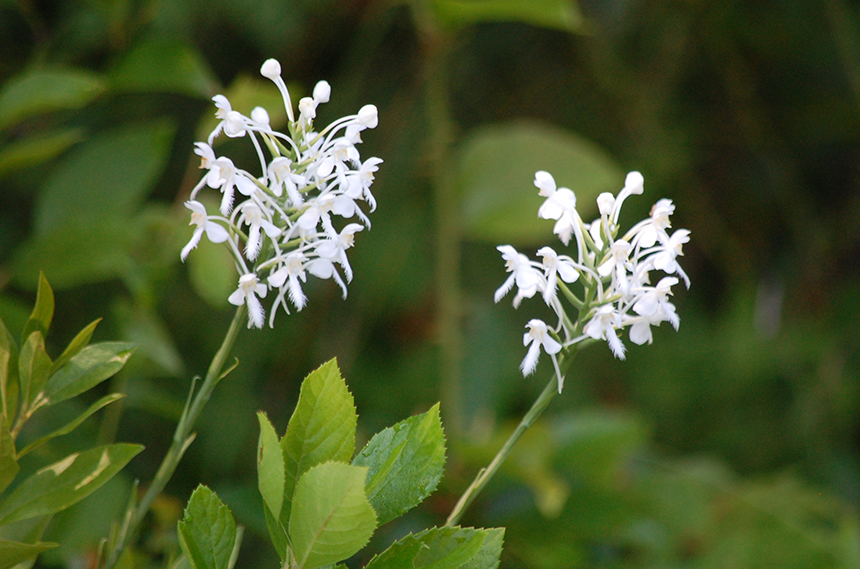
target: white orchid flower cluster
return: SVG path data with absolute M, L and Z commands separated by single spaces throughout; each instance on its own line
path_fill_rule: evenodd
M 265 312 L 260 300 L 271 290 L 276 292 L 269 319 L 271 327 L 279 306 L 289 313 L 286 297 L 298 311 L 308 302 L 302 288 L 308 273 L 322 279 L 332 279 L 342 288 L 344 299 L 353 274 L 345 251 L 353 246 L 354 234 L 370 226 L 370 221 L 357 202 L 364 201 L 371 212 L 377 207 L 370 188 L 382 159 L 372 157 L 362 162 L 356 144 L 361 143 L 360 132 L 377 127 L 377 109 L 373 104 L 362 107 L 357 114 L 340 118 L 317 133 L 314 127 L 317 106 L 329 101 L 331 89 L 327 82 L 321 81 L 314 87 L 313 96 L 299 100 L 297 120 L 277 60 L 269 59 L 261 66 L 261 74 L 275 83 L 282 95 L 289 123 L 287 134 L 272 130 L 267 111 L 259 106 L 247 117 L 232 109 L 229 100 L 221 94 L 213 97 L 219 122 L 206 142 L 197 142 L 195 151 L 201 158 L 201 169 L 207 170 L 185 205 L 192 212 L 190 224 L 196 226 L 191 239 L 181 252 L 183 262 L 205 234 L 212 243 L 226 243 L 232 252 L 239 275 L 238 287 L 227 299 L 235 306 L 247 305 L 250 327 L 263 328 Z M 222 133 L 231 138 L 249 137 L 260 160 L 260 176 L 237 167 L 229 158 L 216 155 L 212 147 L 213 139 Z M 211 215 L 195 196 L 205 187 L 221 191 L 220 214 Z M 336 228 L 335 217 L 358 221 Z M 268 150 L 268 159 L 261 146 Z
M 541 347 L 552 358 L 561 392 L 564 379 L 559 368 L 557 354 L 583 341 L 605 340 L 616 357 L 624 360 L 625 347 L 617 333 L 628 327 L 630 340 L 639 345 L 652 342 L 651 328 L 667 320 L 677 331 L 680 319 L 669 299 L 672 287 L 682 279 L 689 289 L 689 279 L 678 263 L 683 245 L 689 241 L 690 232 L 683 228 L 670 233 L 670 217 L 675 208 L 671 200 L 661 199 L 653 206 L 649 217 L 636 224 L 619 238 L 619 218 L 621 207 L 628 196 L 643 194 L 644 178 L 638 171 L 629 173 L 620 194 L 601 193 L 597 200 L 600 217 L 589 224 L 583 222 L 576 209 L 576 197 L 569 188 L 557 188 L 551 173 L 540 171 L 535 174 L 535 185 L 545 200 L 538 212 L 540 218 L 555 220 L 554 232 L 566 247 L 575 237 L 576 249 L 574 256 L 559 254 L 548 246 L 536 251 L 542 262 L 532 261 L 509 245 L 498 246 L 510 275 L 494 295 L 497 303 L 516 286 L 515 306 L 538 293 L 560 319 L 553 329 L 540 319 L 529 320 L 523 343 L 530 347 L 520 367 L 525 376 L 535 371 Z M 576 310 L 578 317 L 571 318 L 558 295 L 559 291 Z M 651 285 L 651 273 L 656 270 L 666 274 L 655 285 Z

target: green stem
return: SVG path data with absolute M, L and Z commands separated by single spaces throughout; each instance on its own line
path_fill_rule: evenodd
M 516 428 L 486 468 L 480 470 L 477 476 L 460 498 L 446 521 L 446 526 L 453 526 L 457 524 L 465 511 L 498 470 L 511 452 L 514 446 L 525 432 L 541 415 L 558 392 L 558 379 L 553 375 L 542 392 Z
M 222 372 L 240 331 L 245 321 L 245 304 L 238 308 L 222 343 L 211 362 L 203 382 L 196 394 L 189 393 L 189 400 L 177 425 L 172 442 L 149 488 L 128 519 L 128 523 L 102 569 L 111 569 L 115 566 L 124 550 L 136 535 L 141 522 L 156 498 L 163 490 L 175 471 L 185 451 L 194 439 L 193 427 L 217 385 L 224 376 Z

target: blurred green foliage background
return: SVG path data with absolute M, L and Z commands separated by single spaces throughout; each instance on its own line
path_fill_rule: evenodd
M 234 272 L 219 250 L 205 242 L 183 266 L 178 253 L 191 234 L 183 202 L 199 176 L 192 143 L 204 139 L 213 121 L 212 95 L 224 92 L 244 114 L 257 104 L 278 110 L 277 91 L 257 73 L 264 59 L 277 57 L 292 91 L 302 97 L 322 78 L 332 83 L 332 101 L 318 111 L 322 125 L 372 102 L 379 108 L 379 127 L 363 136 L 362 155 L 384 159 L 373 190 L 379 204 L 371 231 L 360 234 L 350 259 L 356 276 L 345 303 L 332 283 L 309 285 L 310 306 L 268 330 L 243 332 L 235 352 L 241 365 L 217 390 L 180 470 L 155 508 L 136 552 L 137 567 L 160 567 L 175 549 L 175 520 L 199 481 L 214 488 L 248 529 L 239 566 L 274 566 L 255 486 L 256 409 L 284 430 L 303 376 L 335 355 L 356 398 L 364 436 L 441 401 L 450 446 L 446 479 L 424 508 L 377 532 L 376 551 L 404 533 L 443 522 L 458 496 L 542 388 L 552 369 L 545 360 L 536 377 L 521 378 L 522 326 L 542 309 L 538 300 L 515 310 L 491 297 L 506 275 L 495 245 L 508 242 L 527 252 L 554 242 L 550 222 L 538 220 L 534 170 L 547 169 L 577 193 L 584 218 L 594 217 L 597 192 L 619 190 L 628 169 L 644 173 L 646 194 L 627 201 L 622 222 L 629 227 L 663 196 L 677 203 L 674 225 L 693 231 L 682 262 L 694 284 L 676 295 L 681 330 L 659 329 L 653 346 L 631 347 L 627 362 L 615 361 L 604 345 L 587 350 L 575 361 L 562 394 L 463 520 L 464 525 L 507 526 L 503 568 L 827 568 L 860 566 L 860 279 L 860 3 L 841 0 L 763 2 L 675 0 L 420 0 L 1 0 L 0 5 L 0 316 L 13 331 L 27 319 L 41 269 L 56 291 L 58 305 L 48 352 L 54 354 L 86 323 L 104 316 L 96 340 L 131 340 L 141 346 L 111 388 L 129 393 L 121 413 L 109 411 L 32 459 L 34 466 L 99 439 L 141 442 L 148 447 L 123 473 L 91 498 L 56 518 L 47 537 L 65 545 L 40 557 L 40 566 L 85 567 L 125 501 L 132 479 L 150 480 L 167 445 L 194 375 L 203 373 L 232 317 L 225 298 L 235 286 Z M 218 150 L 236 160 L 254 160 L 251 148 L 231 139 Z

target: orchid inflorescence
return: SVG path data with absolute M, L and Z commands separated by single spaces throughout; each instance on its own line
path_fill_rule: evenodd
M 530 298 L 540 291 L 545 302 L 559 318 L 558 324 L 553 329 L 540 319 L 529 320 L 523 342 L 530 347 L 520 367 L 525 376 L 535 371 L 541 347 L 552 359 L 561 393 L 564 378 L 559 367 L 558 354 L 582 342 L 605 340 L 616 357 L 624 360 L 625 347 L 618 335 L 619 330 L 629 328 L 629 340 L 639 345 L 652 342 L 651 327 L 667 320 L 677 331 L 680 320 L 669 298 L 672 288 L 681 278 L 689 289 L 689 279 L 676 260 L 683 254 L 682 246 L 689 241 L 689 230 L 680 229 L 668 234 L 671 224 L 669 218 L 675 208 L 671 200 L 661 199 L 653 206 L 649 217 L 639 222 L 618 239 L 620 209 L 628 196 L 643 193 L 644 180 L 640 172 L 629 172 L 620 194 L 602 193 L 596 198 L 600 217 L 589 224 L 583 222 L 576 209 L 576 197 L 569 188 L 557 188 L 552 175 L 544 171 L 537 171 L 534 183 L 545 200 L 538 212 L 539 218 L 555 220 L 554 232 L 566 247 L 575 237 L 576 247 L 575 256 L 559 255 L 549 246 L 536 251 L 542 262 L 532 261 L 509 245 L 498 246 L 510 275 L 494 295 L 497 303 L 516 285 L 517 293 L 513 300 L 514 307 L 518 307 L 524 298 Z M 577 318 L 570 317 L 558 294 L 558 290 L 577 311 Z M 650 274 L 654 270 L 667 274 L 652 287 Z M 577 291 L 572 290 L 573 283 L 579 283 Z
M 342 288 L 344 299 L 353 274 L 345 252 L 353 243 L 355 233 L 370 227 L 370 221 L 356 201 L 364 201 L 372 213 L 376 204 L 370 188 L 382 159 L 372 157 L 362 162 L 355 145 L 361 142 L 360 131 L 377 127 L 377 109 L 373 104 L 362 107 L 357 114 L 340 118 L 318 132 L 313 127 L 318 105 L 329 101 L 331 89 L 326 81 L 317 82 L 311 97 L 303 97 L 298 104 L 299 117 L 295 118 L 289 93 L 281 75 L 280 63 L 271 58 L 261 66 L 261 74 L 275 83 L 283 98 L 288 120 L 288 135 L 273 130 L 266 110 L 257 106 L 248 117 L 232 109 L 229 99 L 222 95 L 213 96 L 219 121 L 206 142 L 195 142 L 195 153 L 201 157 L 201 168 L 207 171 L 185 204 L 191 212 L 191 225 L 196 225 L 192 238 L 180 253 L 183 261 L 198 244 L 204 232 L 212 243 L 226 243 L 231 251 L 239 274 L 239 286 L 227 299 L 236 306 L 248 305 L 248 327 L 263 328 L 265 311 L 260 301 L 270 289 L 278 290 L 268 319 L 271 327 L 280 305 L 289 313 L 286 297 L 298 311 L 308 302 L 302 287 L 309 273 L 321 279 L 332 279 Z M 261 173 L 259 177 L 235 166 L 229 158 L 215 155 L 212 141 L 223 132 L 229 138 L 249 137 L 259 158 Z M 210 215 L 203 204 L 194 198 L 203 187 L 221 190 L 220 215 Z M 348 223 L 338 230 L 332 216 L 347 220 L 357 218 L 359 223 Z M 236 190 L 245 198 L 241 203 L 234 204 Z M 264 153 L 261 143 L 268 149 L 269 159 Z

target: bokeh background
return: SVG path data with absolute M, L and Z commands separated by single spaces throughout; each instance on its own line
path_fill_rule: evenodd
M 542 311 L 539 299 L 515 309 L 491 297 L 506 275 L 495 245 L 509 242 L 525 252 L 556 243 L 551 222 L 538 220 L 534 170 L 547 169 L 577 193 L 584 218 L 594 217 L 596 193 L 619 190 L 629 169 L 644 173 L 646 192 L 626 202 L 622 223 L 635 223 L 662 196 L 675 201 L 674 227 L 693 232 L 682 261 L 693 287 L 675 291 L 681 331 L 663 326 L 651 346 L 631 348 L 624 363 L 599 344 L 578 355 L 560 395 L 463 520 L 466 525 L 508 527 L 502 568 L 851 568 L 860 566 L 860 279 L 860 3 L 843 0 L 761 2 L 674 0 L 416 0 L 3 0 L 0 4 L 0 317 L 14 333 L 29 315 L 41 269 L 57 292 L 57 310 L 47 350 L 54 355 L 88 322 L 102 316 L 95 340 L 134 340 L 140 349 L 109 388 L 129 394 L 126 400 L 27 460 L 33 469 L 97 439 L 142 442 L 148 448 L 118 477 L 80 505 L 56 517 L 46 537 L 64 545 L 41 556 L 39 566 L 85 568 L 126 501 L 132 479 L 148 483 L 166 449 L 193 376 L 204 372 L 232 316 L 225 298 L 235 286 L 234 271 L 220 250 L 205 243 L 182 265 L 178 253 L 191 234 L 183 202 L 199 177 L 193 146 L 213 125 L 212 95 L 223 92 L 244 113 L 259 103 L 276 112 L 278 92 L 257 73 L 264 59 L 277 57 L 296 100 L 323 78 L 332 84 L 332 100 L 318 111 L 320 125 L 374 102 L 380 127 L 363 135 L 362 156 L 385 159 L 372 189 L 380 205 L 351 253 L 355 277 L 345 303 L 331 282 L 309 284 L 310 305 L 300 313 L 280 316 L 275 330 L 244 331 L 235 352 L 241 364 L 218 388 L 180 469 L 155 507 L 135 552 L 135 567 L 162 567 L 176 550 L 175 523 L 192 489 L 201 481 L 216 490 L 247 529 L 239 566 L 274 566 L 255 485 L 256 410 L 264 410 L 283 433 L 304 375 L 335 355 L 357 402 L 360 438 L 441 401 L 450 452 L 444 484 L 420 509 L 379 530 L 368 550 L 350 563 L 355 568 L 404 533 L 441 523 L 478 468 L 488 460 L 552 374 L 548 360 L 527 380 L 520 373 L 523 325 Z M 230 139 L 217 152 L 254 164 L 251 147 Z M 76 413 L 69 407 L 33 426 L 32 437 Z

